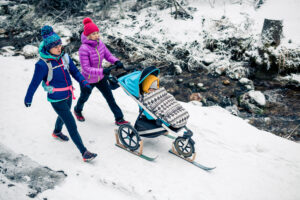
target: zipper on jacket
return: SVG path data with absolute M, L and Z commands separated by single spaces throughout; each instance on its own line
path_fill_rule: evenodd
M 101 60 L 99 52 L 97 48 L 98 46 L 98 45 L 97 43 L 95 50 L 96 48 L 96 50 L 99 60 L 97 68 L 100 69 L 100 64 Z M 98 78 L 98 83 L 100 80 L 100 75 Z

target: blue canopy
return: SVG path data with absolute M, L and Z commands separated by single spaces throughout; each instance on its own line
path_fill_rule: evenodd
M 140 85 L 144 80 L 145 78 L 151 74 L 158 76 L 160 70 L 154 67 L 147 67 L 149 68 L 146 68 L 142 71 L 136 71 L 121 77 L 118 80 L 121 85 L 131 94 L 136 97 L 139 98 L 140 92 Z

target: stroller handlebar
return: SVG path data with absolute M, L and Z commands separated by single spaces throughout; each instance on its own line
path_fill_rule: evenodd
M 129 71 L 135 69 L 135 67 L 133 66 L 125 66 L 124 64 L 123 68 L 125 71 Z M 117 65 L 113 65 L 107 68 L 110 70 L 117 69 L 119 69 Z

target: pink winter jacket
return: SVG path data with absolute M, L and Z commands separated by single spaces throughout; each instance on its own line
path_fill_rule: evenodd
M 117 60 L 118 62 L 118 59 L 112 55 L 105 45 L 100 39 L 99 42 L 98 42 L 94 40 L 88 40 L 88 38 L 82 33 L 81 37 L 81 41 L 82 43 L 79 50 L 79 56 L 82 69 L 81 73 L 82 73 L 86 80 L 90 83 L 94 83 L 98 82 L 104 77 L 102 64 L 103 58 L 112 64 L 114 64 Z

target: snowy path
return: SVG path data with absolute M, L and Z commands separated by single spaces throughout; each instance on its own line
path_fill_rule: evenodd
M 1 75 L 0 84 L 1 89 L 0 104 L 1 111 L 0 120 L 0 142 L 12 149 L 17 153 L 25 154 L 37 162 L 54 170 L 63 170 L 68 176 L 65 182 L 53 190 L 49 190 L 39 195 L 39 199 L 46 198 L 50 200 L 67 199 L 77 200 L 86 199 L 173 199 L 199 199 L 214 200 L 218 199 L 239 200 L 261 200 L 265 199 L 292 200 L 300 199 L 299 189 L 300 185 L 300 145 L 259 130 L 251 126 L 241 119 L 231 115 L 220 107 L 198 107 L 191 104 L 183 104 L 188 110 L 191 116 L 188 126 L 196 133 L 193 138 L 196 142 L 197 161 L 208 166 L 218 166 L 215 170 L 209 173 L 199 169 L 168 153 L 172 141 L 165 137 L 161 137 L 145 140 L 145 153 L 159 156 L 155 162 L 149 162 L 132 155 L 114 146 L 115 142 L 113 116 L 100 93 L 95 89 L 84 110 L 87 122 L 77 124 L 84 143 L 88 149 L 100 155 L 93 163 L 83 163 L 80 154 L 71 141 L 64 143 L 54 140 L 51 136 L 56 116 L 51 106 L 46 100 L 46 93 L 39 87 L 34 97 L 32 105 L 29 109 L 24 106 L 23 102 L 26 91 L 34 70 L 34 60 L 25 60 L 21 57 L 0 57 L 1 66 L 0 71 Z M 119 88 L 113 93 L 127 120 L 134 122 L 137 115 L 137 105 Z M 76 89 L 76 97 L 79 97 L 79 85 L 73 81 Z M 65 128 L 63 133 L 67 133 Z

